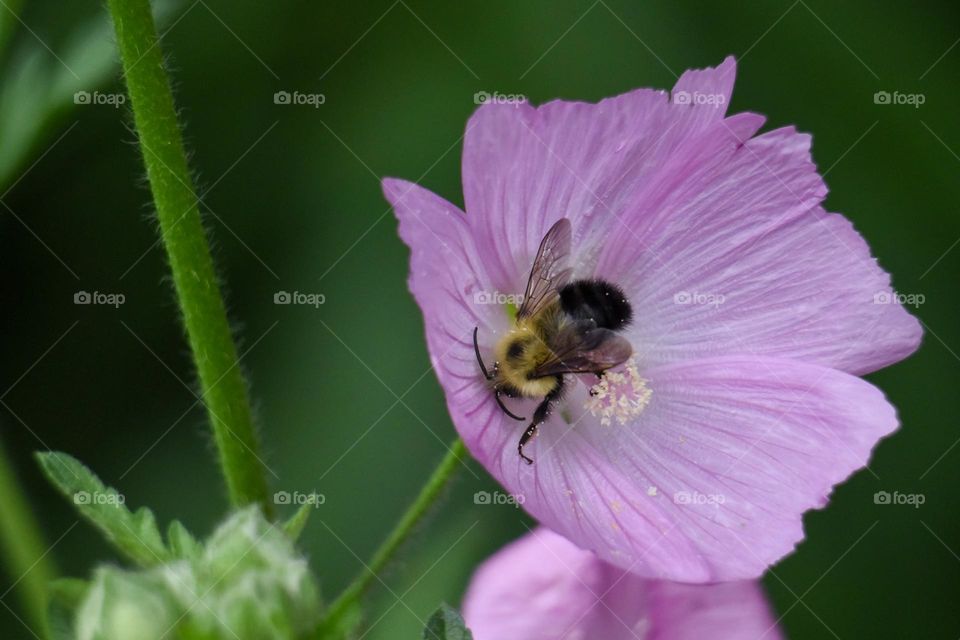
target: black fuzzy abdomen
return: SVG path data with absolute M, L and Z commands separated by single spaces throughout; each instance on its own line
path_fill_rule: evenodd
M 560 303 L 563 311 L 578 321 L 593 320 L 598 327 L 616 330 L 625 327 L 632 320 L 632 309 L 622 289 L 611 283 L 601 280 L 580 280 L 569 283 L 560 289 Z

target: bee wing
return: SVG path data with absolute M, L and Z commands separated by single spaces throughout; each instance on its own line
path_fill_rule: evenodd
M 568 280 L 570 273 L 567 263 L 571 242 L 571 225 L 568 219 L 562 217 L 548 231 L 541 242 L 531 270 L 522 304 L 517 314 L 517 319 L 531 316 L 555 300 L 559 294 L 559 290 Z
M 532 373 L 533 378 L 568 373 L 599 373 L 619 365 L 629 359 L 633 351 L 630 342 L 616 332 L 602 328 L 587 328 L 585 331 L 583 325 L 570 324 L 552 337 L 550 346 L 553 353 L 551 358 L 537 366 Z

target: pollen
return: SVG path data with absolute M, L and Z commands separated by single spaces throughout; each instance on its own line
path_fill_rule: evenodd
M 648 381 L 640 376 L 634 358 L 630 358 L 625 364 L 622 371 L 608 371 L 604 373 L 598 383 L 591 387 L 589 397 L 584 406 L 594 416 L 600 418 L 601 425 L 608 426 L 615 420 L 622 426 L 640 415 L 649 402 L 653 392 L 647 385 Z

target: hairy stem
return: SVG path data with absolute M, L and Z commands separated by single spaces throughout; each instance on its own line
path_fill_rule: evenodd
M 42 535 L 25 498 L 18 487 L 15 475 L 4 448 L 0 442 L 0 539 L 3 561 L 14 589 L 18 593 L 31 627 L 47 637 L 47 586 L 54 577 L 55 571 L 44 544 Z
M 414 501 L 362 571 L 330 606 L 323 627 L 328 628 L 335 627 L 338 620 L 368 589 L 396 552 L 410 536 L 417 525 L 440 496 L 452 478 L 457 467 L 466 454 L 466 450 L 462 440 L 458 438 L 451 445 L 449 451 L 432 474 Z
M 244 379 L 238 365 L 238 359 L 200 215 L 198 201 L 189 171 L 171 91 L 148 0 L 109 0 L 126 83 L 149 181 L 187 335 L 198 372 L 202 391 L 231 500 L 237 506 L 258 502 L 268 514 L 273 511 L 267 500 L 267 487 Z

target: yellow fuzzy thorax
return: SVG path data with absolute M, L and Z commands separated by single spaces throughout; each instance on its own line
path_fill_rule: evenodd
M 560 320 L 558 305 L 552 305 L 535 316 L 521 319 L 497 342 L 494 352 L 498 367 L 498 379 L 519 391 L 521 396 L 530 397 L 545 396 L 556 387 L 558 381 L 552 376 L 541 378 L 530 378 L 529 375 L 538 365 L 552 358 L 552 353 L 546 342 L 547 333 L 555 330 L 555 326 Z M 512 346 L 515 350 L 518 344 L 522 346 L 522 353 L 510 353 Z

